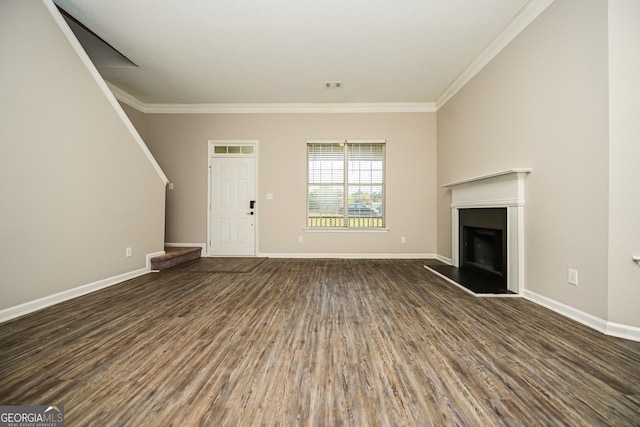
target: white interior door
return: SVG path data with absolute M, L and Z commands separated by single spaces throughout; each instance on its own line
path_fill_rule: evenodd
M 210 166 L 210 221 L 209 254 L 216 256 L 255 256 L 255 237 L 257 209 L 255 205 L 256 197 L 256 158 L 251 156 L 241 157 L 222 157 L 211 157 Z

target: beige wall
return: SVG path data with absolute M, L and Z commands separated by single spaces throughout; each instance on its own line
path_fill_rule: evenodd
M 67 39 L 42 1 L 0 1 L 0 44 L 2 95 L 0 99 L 0 181 L 2 185 L 2 202 L 0 229 L 0 311 L 15 306 L 145 267 L 145 254 L 162 250 L 164 218 L 164 183 L 145 156 L 133 137 Z M 125 258 L 125 247 L 133 247 L 133 257 Z
M 438 111 L 438 185 L 515 167 L 530 167 L 534 170 L 526 180 L 525 241 L 525 287 L 529 290 L 603 319 L 607 319 L 608 191 L 608 56 L 607 51 L 607 2 L 603 0 L 557 0 L 468 84 Z M 451 256 L 450 192 L 438 188 L 438 253 Z M 578 269 L 579 287 L 567 284 L 567 268 Z
M 122 102 L 118 102 L 120 106 L 126 114 L 131 122 L 134 126 L 140 136 L 145 139 L 144 113 Z
M 258 252 L 264 254 L 313 254 L 336 253 L 359 254 L 434 254 L 436 250 L 436 199 L 436 142 L 435 113 L 372 113 L 368 114 L 146 114 L 144 126 L 148 145 L 174 186 L 167 194 L 167 241 L 174 243 L 205 243 L 207 238 L 207 140 L 259 140 L 258 219 Z M 306 207 L 306 141 L 312 139 L 369 139 L 383 139 L 387 141 L 387 204 L 388 232 L 331 232 L 304 232 Z M 273 193 L 273 200 L 265 200 L 266 192 Z M 400 244 L 400 236 L 406 236 L 407 244 Z M 300 235 L 304 236 L 304 244 L 297 243 Z
M 640 327 L 640 310 L 637 305 L 640 300 L 640 267 L 631 261 L 633 255 L 640 256 L 640 123 L 638 115 L 638 101 L 640 97 L 640 84 L 638 80 L 640 73 L 640 2 L 636 0 L 609 0 L 610 110 L 610 136 L 609 159 L 610 178 L 609 211 L 609 320 L 613 322 Z

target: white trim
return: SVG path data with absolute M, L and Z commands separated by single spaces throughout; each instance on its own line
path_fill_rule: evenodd
M 169 181 L 126 114 L 116 99 L 113 93 L 92 62 L 67 24 L 62 16 L 58 11 L 54 3 L 50 0 L 42 0 L 49 11 L 54 21 L 58 26 L 81 61 L 97 84 L 99 88 L 114 109 L 116 113 L 153 167 L 165 186 Z
M 462 208 L 479 208 L 502 207 L 509 206 L 516 207 L 520 207 L 525 205 L 524 200 L 518 199 L 502 199 L 480 200 L 461 202 L 456 203 L 455 206 L 452 203 L 451 207 Z
M 303 232 L 317 233 L 315 232 L 324 233 L 330 232 L 347 233 L 363 233 L 370 232 L 374 233 L 381 232 L 388 232 L 391 230 L 388 228 L 369 228 L 361 227 L 363 228 L 353 227 L 324 227 L 326 228 L 318 227 L 303 227 Z
M 633 326 L 610 322 L 564 304 L 526 289 L 519 294 L 477 294 L 464 287 L 442 274 L 426 265 L 424 267 L 448 282 L 456 286 L 469 294 L 479 297 L 521 297 L 533 303 L 537 304 L 561 315 L 607 335 L 629 340 L 640 342 L 640 327 Z
M 528 173 L 532 172 L 532 168 L 514 168 L 505 170 L 465 179 L 442 185 L 442 187 L 450 187 L 482 180 L 511 174 L 516 173 Z
M 526 289 L 522 293 L 522 295 L 525 299 L 547 308 L 557 313 L 597 330 L 605 334 L 607 330 L 607 321 L 572 307 L 536 293 Z
M 111 83 L 106 81 L 107 86 L 109 87 L 116 99 L 143 113 L 147 105 L 142 102 L 133 96 Z
M 438 110 L 450 99 L 470 81 L 492 60 L 530 24 L 548 8 L 555 0 L 530 0 L 520 11 L 482 51 L 476 58 L 439 96 L 435 103 Z
M 160 251 L 152 253 L 146 254 L 146 268 L 151 271 L 151 259 L 155 257 L 161 256 L 166 254 L 167 253 L 163 250 L 164 251 Z
M 452 264 L 453 266 L 453 261 L 451 258 L 445 257 L 437 253 L 435 259 L 439 260 L 439 261 L 451 266 Z
M 631 326 L 612 322 L 607 322 L 607 329 L 606 334 L 611 336 L 640 342 L 640 327 Z
M 108 83 L 115 97 L 122 102 L 144 113 L 207 114 L 262 114 L 285 113 L 410 113 L 437 112 L 436 104 L 432 102 L 382 102 L 360 103 L 221 103 L 199 104 L 148 104 L 141 101 L 132 95 L 111 83 Z
M 379 253 L 259 253 L 256 257 L 281 258 L 304 258 L 333 259 L 436 259 L 437 255 L 435 254 L 421 253 L 389 253 L 385 254 Z
M 227 114 L 261 114 L 284 113 L 397 113 L 420 112 L 436 112 L 436 104 L 428 102 L 400 102 L 396 103 L 386 102 L 376 103 L 284 103 L 210 104 L 147 104 L 144 113 L 182 113 Z
M 320 140 L 306 140 L 306 145 L 317 144 L 339 144 L 343 143 L 354 144 L 386 144 L 386 139 L 330 139 L 326 140 L 322 139 Z
M 147 254 L 147 266 L 144 268 L 103 279 L 81 286 L 63 291 L 15 306 L 0 310 L 0 323 L 31 313 L 56 304 L 91 293 L 96 291 L 146 274 L 150 272 L 149 263 L 150 258 L 156 254 Z
M 151 262 L 152 258 L 159 256 L 165 255 L 167 253 L 163 250 L 158 252 L 152 253 L 146 255 L 146 267 L 149 271 L 150 272 L 158 272 L 161 270 L 155 270 L 151 269 Z

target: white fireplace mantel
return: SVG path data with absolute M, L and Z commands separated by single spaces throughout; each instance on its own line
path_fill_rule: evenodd
M 457 181 L 443 186 L 452 190 L 452 262 L 455 267 L 460 267 L 459 228 L 459 209 L 474 208 L 487 208 L 502 207 L 507 208 L 507 289 L 517 294 L 521 293 L 524 288 L 524 208 L 525 202 L 524 181 L 526 177 L 533 169 L 527 168 L 515 168 L 473 178 Z

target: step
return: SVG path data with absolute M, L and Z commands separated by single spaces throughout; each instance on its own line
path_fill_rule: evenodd
M 201 247 L 165 247 L 165 254 L 151 258 L 150 265 L 151 263 L 151 270 L 156 271 L 162 271 L 185 263 L 200 258 L 202 249 Z

